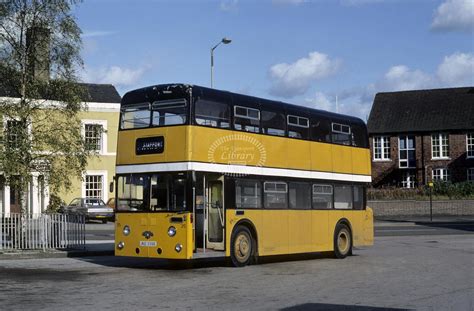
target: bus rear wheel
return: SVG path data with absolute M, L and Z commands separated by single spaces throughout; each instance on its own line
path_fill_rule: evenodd
M 247 227 L 243 226 L 239 226 L 234 229 L 231 240 L 231 258 L 232 264 L 236 267 L 242 267 L 248 265 L 252 262 L 253 257 L 255 253 L 255 245 L 254 240 L 250 231 Z
M 340 223 L 336 227 L 334 238 L 334 254 L 336 258 L 341 259 L 345 258 L 352 253 L 352 237 L 351 232 L 348 226 L 344 224 Z

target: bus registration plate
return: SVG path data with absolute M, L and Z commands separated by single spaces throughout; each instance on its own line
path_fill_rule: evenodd
M 140 246 L 143 247 L 155 247 L 157 246 L 157 242 L 155 241 L 140 241 Z

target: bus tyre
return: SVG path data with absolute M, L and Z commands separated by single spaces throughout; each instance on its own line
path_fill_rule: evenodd
M 341 259 L 345 258 L 347 256 L 352 254 L 352 237 L 351 232 L 348 226 L 344 224 L 340 223 L 336 226 L 334 237 L 334 254 L 336 258 Z
M 255 243 L 250 231 L 247 227 L 243 226 L 237 226 L 234 230 L 232 234 L 231 241 L 231 258 L 232 264 L 236 267 L 242 267 L 250 264 L 251 263 L 255 253 Z

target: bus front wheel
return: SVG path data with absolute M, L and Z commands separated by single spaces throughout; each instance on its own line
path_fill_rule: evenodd
M 346 224 L 339 223 L 336 227 L 334 238 L 334 254 L 336 258 L 341 259 L 345 258 L 352 253 L 352 237 L 351 232 L 349 228 Z
M 231 242 L 231 258 L 232 264 L 236 267 L 242 267 L 250 264 L 254 255 L 255 251 L 255 244 L 252 235 L 250 231 L 247 227 L 243 226 L 237 226 L 234 230 L 232 235 Z

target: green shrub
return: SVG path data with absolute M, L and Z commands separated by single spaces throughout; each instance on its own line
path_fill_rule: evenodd
M 58 212 L 58 211 L 62 205 L 66 205 L 64 201 L 58 196 L 54 194 L 51 194 L 48 207 L 46 212 L 50 212 L 48 213 L 54 212 Z

